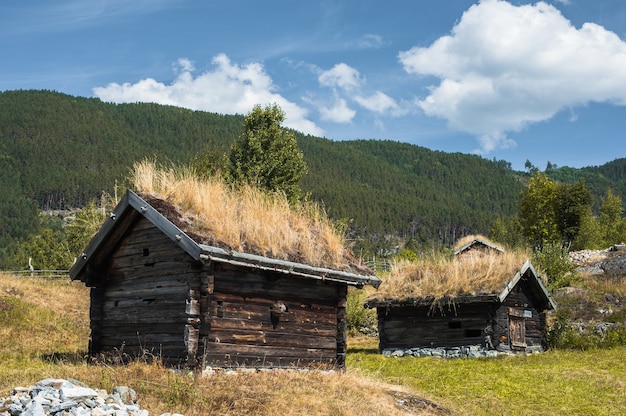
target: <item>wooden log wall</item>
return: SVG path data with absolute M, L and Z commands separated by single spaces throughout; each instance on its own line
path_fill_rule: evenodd
M 209 299 L 209 309 L 207 315 L 210 322 L 204 358 L 206 365 L 225 367 L 242 366 L 265 367 L 295 367 L 315 365 L 338 365 L 345 355 L 345 301 L 346 285 L 293 277 L 278 273 L 261 272 L 255 273 L 232 266 L 224 265 L 213 272 L 213 292 Z
M 140 218 L 129 230 L 128 234 L 114 251 L 100 272 L 104 274 L 105 278 L 100 277 L 100 284 L 92 290 L 91 323 L 91 353 L 123 348 L 125 353 L 132 355 L 140 355 L 147 351 L 162 358 L 167 363 L 184 364 L 195 357 L 198 341 L 199 317 L 191 304 L 196 305 L 199 299 L 201 266 L 147 220 Z
M 431 310 L 430 306 L 400 307 L 381 307 L 377 308 L 379 329 L 379 346 L 381 350 L 389 348 L 440 347 L 469 346 L 467 345 L 485 344 L 485 329 L 494 313 L 494 307 L 492 303 L 460 304 L 443 310 Z

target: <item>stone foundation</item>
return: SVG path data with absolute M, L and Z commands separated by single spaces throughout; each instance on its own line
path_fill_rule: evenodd
M 469 345 L 471 346 L 451 347 L 418 347 L 405 349 L 403 348 L 387 348 L 382 351 L 382 355 L 390 357 L 402 357 L 406 356 L 423 357 L 454 358 L 467 358 L 490 357 L 495 357 L 499 355 L 507 355 L 517 353 L 535 353 L 542 352 L 543 348 L 539 346 L 535 346 L 527 347 L 525 351 L 516 352 L 512 351 L 508 348 L 487 349 L 480 345 Z

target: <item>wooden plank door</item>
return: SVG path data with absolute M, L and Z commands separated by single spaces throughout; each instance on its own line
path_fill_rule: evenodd
M 525 319 L 522 317 L 509 315 L 509 335 L 510 345 L 512 349 L 526 348 L 525 329 Z

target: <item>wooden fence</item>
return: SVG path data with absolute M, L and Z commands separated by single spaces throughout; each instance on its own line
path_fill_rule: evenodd
M 17 277 L 32 277 L 55 278 L 69 278 L 69 270 L 19 270 L 17 271 L 0 271 L 0 275 L 13 275 Z

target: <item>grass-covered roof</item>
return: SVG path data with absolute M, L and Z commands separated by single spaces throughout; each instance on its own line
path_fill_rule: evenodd
M 354 257 L 347 246 L 343 233 L 329 219 L 320 207 L 312 203 L 290 204 L 283 195 L 265 193 L 251 186 L 232 187 L 219 177 L 201 179 L 190 170 L 182 168 L 161 168 L 149 160 L 135 164 L 130 178 L 132 187 L 164 215 L 199 243 L 281 260 L 303 263 L 315 267 L 323 267 L 359 273 L 372 274 L 370 270 Z
M 460 259 L 445 257 L 438 257 L 416 262 L 404 262 L 394 265 L 389 275 L 380 286 L 377 292 L 370 296 L 369 302 L 373 304 L 386 301 L 397 302 L 424 301 L 436 303 L 447 299 L 453 301 L 459 298 L 468 298 L 493 295 L 499 294 L 522 267 L 528 258 L 527 252 L 504 252 L 496 255 L 487 255 Z

